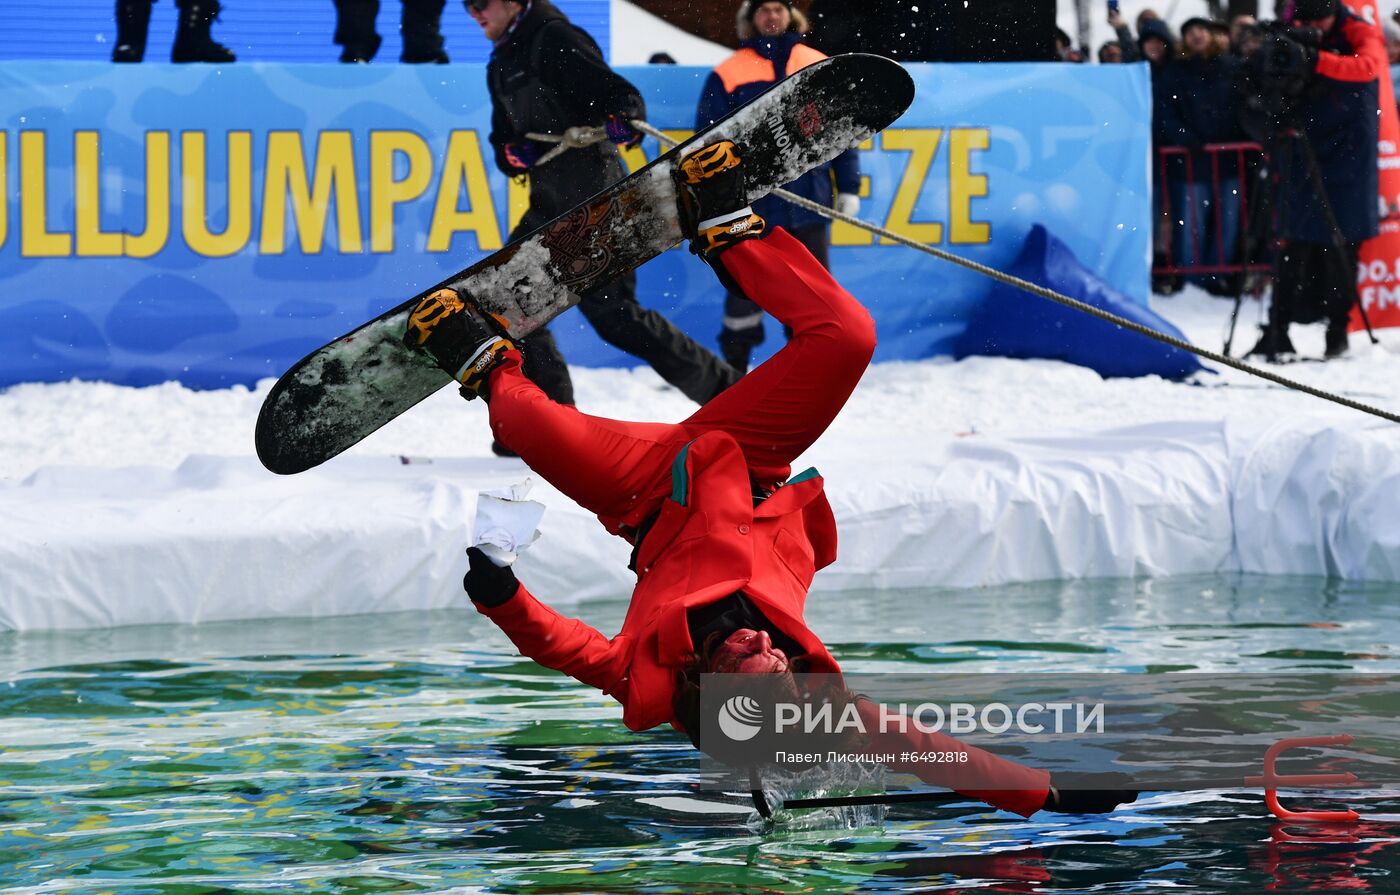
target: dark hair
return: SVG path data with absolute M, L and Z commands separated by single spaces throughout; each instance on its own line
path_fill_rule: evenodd
M 701 698 L 701 675 L 707 673 L 731 673 L 735 669 L 727 663 L 721 667 L 716 664 L 714 654 L 733 632 L 718 632 L 708 634 L 698 653 L 692 654 L 677 672 L 677 682 L 672 698 L 673 717 L 697 749 L 703 751 L 699 741 Z M 789 661 L 787 670 L 770 672 L 779 691 L 792 690 L 788 695 L 796 697 L 796 692 L 791 683 L 791 672 L 801 673 L 807 670 L 807 661 L 802 657 L 795 657 Z

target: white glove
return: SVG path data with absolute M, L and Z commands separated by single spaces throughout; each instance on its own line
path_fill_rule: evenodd
M 850 217 L 854 217 L 858 216 L 861 203 L 860 196 L 850 193 L 838 193 L 835 198 L 834 209 L 839 213 Z
M 478 547 L 498 567 L 510 566 L 521 552 L 541 536 L 537 528 L 545 509 L 542 503 L 524 499 L 534 484 L 532 479 L 528 479 L 506 488 L 479 493 L 472 546 Z

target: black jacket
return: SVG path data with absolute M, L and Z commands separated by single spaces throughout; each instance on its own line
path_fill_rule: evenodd
M 1387 74 L 1377 58 L 1384 58 L 1379 29 L 1340 6 L 1333 28 L 1323 36 L 1315 78 L 1299 104 L 1299 119 L 1315 153 L 1325 190 L 1346 243 L 1359 243 L 1377 234 L 1379 227 L 1377 146 L 1378 138 L 1379 78 Z M 1321 206 L 1317 201 L 1303 153 L 1295 148 L 1281 174 L 1285 205 L 1281 217 L 1284 238 L 1317 243 L 1329 243 L 1332 235 Z
M 513 177 L 520 173 L 505 160 L 504 145 L 527 141 L 526 133 L 562 134 L 570 126 L 601 126 L 612 113 L 632 118 L 645 118 L 645 107 L 637 88 L 609 68 L 596 42 L 583 30 L 575 26 L 548 0 L 531 0 L 519 21 L 494 50 L 486 70 L 493 106 L 491 141 L 498 169 Z M 530 169 L 532 217 L 553 218 L 622 177 L 623 171 L 616 148 L 607 141 L 588 147 L 567 150 L 553 160 Z M 536 144 L 542 155 L 555 145 L 543 142 Z

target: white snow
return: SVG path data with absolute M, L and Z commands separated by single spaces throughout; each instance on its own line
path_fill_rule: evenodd
M 816 465 L 824 475 L 841 532 L 840 559 L 817 577 L 815 588 L 966 586 L 1084 576 L 1164 575 L 1231 570 L 1338 575 L 1354 579 L 1400 580 L 1400 427 L 1228 369 L 1197 387 L 1155 379 L 1104 380 L 1090 370 L 1057 362 L 943 358 L 874 365 L 829 431 L 794 468 Z M 491 457 L 484 407 L 445 389 L 337 459 L 287 479 L 264 472 L 253 454 L 253 425 L 270 380 L 255 390 L 191 391 L 174 384 L 135 389 L 97 383 L 21 385 L 0 393 L 0 628 L 39 629 L 260 617 L 311 616 L 463 605 L 460 581 L 477 492 L 512 484 L 528 474 L 522 462 Z M 556 604 L 630 592 L 626 545 L 555 490 L 541 486 L 531 496 L 547 505 L 542 538 L 520 561 L 521 576 Z M 1388 330 L 1380 347 L 1353 333 L 1353 354 L 1342 361 L 1274 367 L 1275 372 L 1395 412 L 1400 406 L 1395 358 L 1400 332 Z M 589 413 L 634 419 L 678 420 L 694 406 L 645 369 L 574 369 L 579 406 Z M 1192 290 L 1156 305 L 1198 345 L 1218 350 L 1230 303 Z M 1321 354 L 1322 327 L 1293 326 L 1294 341 L 1305 355 Z M 1259 308 L 1251 303 L 1242 316 L 1236 351 L 1252 342 Z

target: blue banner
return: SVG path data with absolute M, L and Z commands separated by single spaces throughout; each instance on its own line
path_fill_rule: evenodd
M 84 378 L 139 386 L 173 379 L 198 388 L 224 387 L 278 375 L 301 355 L 495 250 L 524 209 L 529 190 L 495 171 L 488 142 L 490 108 L 482 65 L 356 66 L 254 63 L 220 67 L 27 62 L 0 64 L 0 191 L 0 384 Z M 990 65 L 913 65 L 919 93 L 908 114 L 860 149 L 866 184 L 861 216 L 906 236 L 999 268 L 1015 257 L 1033 223 L 1043 224 L 1116 289 L 1146 303 L 1150 261 L 1149 84 L 1146 66 Z M 845 225 L 834 227 L 831 263 L 838 278 L 870 307 L 879 327 L 878 360 L 944 354 L 989 285 L 983 277 Z M 722 291 L 707 268 L 681 248 L 654 260 L 639 271 L 638 296 L 707 344 L 714 344 L 722 314 Z M 651 122 L 679 137 L 688 136 L 705 69 L 648 65 L 621 71 L 644 92 Z M 567 359 L 581 365 L 633 365 L 638 362 L 599 341 L 579 313 L 570 311 L 553 325 Z M 651 140 L 626 158 L 634 169 L 659 151 Z M 776 349 L 782 334 L 774 325 L 759 358 Z

